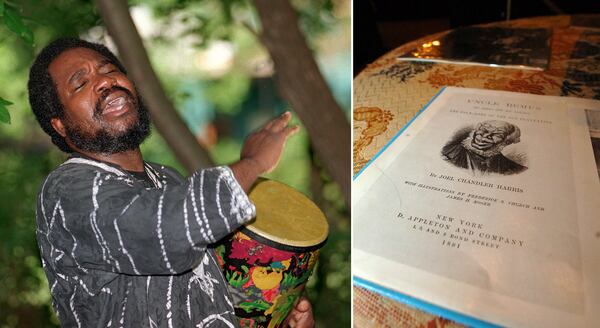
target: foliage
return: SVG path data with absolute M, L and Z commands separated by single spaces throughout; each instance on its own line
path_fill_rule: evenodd
M 4 148 L 0 154 L 0 183 L 3 187 L 0 191 L 1 202 L 0 211 L 0 327 L 37 327 L 53 325 L 57 325 L 57 321 L 50 306 L 50 297 L 46 278 L 41 267 L 34 233 L 35 221 L 35 202 L 38 189 L 46 172 L 56 166 L 59 162 L 55 156 L 42 156 L 38 153 L 30 151 L 9 150 Z
M 31 45 L 35 44 L 32 30 L 25 25 L 21 17 L 16 10 L 10 7 L 6 7 L 3 11 L 4 22 L 7 28 L 18 35 L 26 42 Z
M 15 33 L 20 36 L 23 40 L 32 46 L 34 41 L 33 37 L 33 33 L 31 29 L 24 24 L 21 17 L 15 8 L 11 6 L 7 6 L 3 0 L 0 0 L 0 17 L 3 21 L 5 26 L 11 31 Z M 10 124 L 10 114 L 6 106 L 13 104 L 9 101 L 0 97 L 0 122 Z
M 7 106 L 12 105 L 13 103 L 0 97 L 0 122 L 7 123 L 11 124 L 10 123 L 10 114 L 8 111 Z

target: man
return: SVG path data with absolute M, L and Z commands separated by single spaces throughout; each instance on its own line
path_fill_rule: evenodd
M 259 175 L 276 167 L 287 138 L 299 129 L 288 125 L 291 115 L 287 112 L 247 138 L 241 153 L 241 160 L 231 165 L 197 171 L 186 180 L 170 168 L 143 161 L 139 146 L 149 133 L 148 114 L 138 93 L 119 60 L 104 46 L 76 39 L 58 39 L 44 48 L 32 65 L 28 87 L 31 106 L 42 128 L 60 149 L 71 154 L 69 159 L 48 175 L 40 190 L 37 211 L 37 239 L 53 299 L 53 304 L 63 327 L 235 327 L 237 323 L 226 284 L 210 246 L 253 217 L 256 210 L 245 194 Z M 290 325 L 309 327 L 314 325 L 310 304 L 303 298 L 288 318 Z
M 501 152 L 506 146 L 520 142 L 520 130 L 517 126 L 504 121 L 492 120 L 488 120 L 479 123 L 474 130 L 466 133 L 459 133 L 454 140 L 451 141 L 443 147 L 442 152 L 443 159 L 461 168 L 467 169 L 475 173 L 495 173 L 507 175 L 519 173 L 527 169 L 527 167 L 512 160 L 504 156 Z

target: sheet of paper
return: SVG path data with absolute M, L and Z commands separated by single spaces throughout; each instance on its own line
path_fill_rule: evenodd
M 503 325 L 536 326 L 570 324 L 585 325 L 588 316 L 581 237 L 583 231 L 581 207 L 577 195 L 580 190 L 574 172 L 586 179 L 592 177 L 596 179 L 591 185 L 599 185 L 594 165 L 587 167 L 587 174 L 582 169 L 573 153 L 575 147 L 593 158 L 588 126 L 573 124 L 574 120 L 585 120 L 585 111 L 570 112 L 562 98 L 447 87 L 412 125 L 373 161 L 353 182 L 354 273 L 359 277 L 437 305 Z

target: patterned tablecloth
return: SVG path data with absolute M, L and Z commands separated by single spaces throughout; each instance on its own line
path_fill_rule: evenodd
M 592 16 L 559 16 L 532 18 L 489 24 L 480 26 L 534 28 L 552 28 L 551 55 L 548 69 L 542 71 L 449 64 L 399 61 L 395 58 L 420 45 L 438 39 L 449 31 L 429 36 L 406 44 L 387 53 L 368 66 L 354 79 L 353 138 L 353 171 L 355 175 L 443 86 L 453 86 L 492 89 L 536 94 L 600 99 L 600 26 L 588 27 L 600 21 L 600 15 Z M 354 327 L 460 327 L 460 325 L 410 307 L 354 285 Z

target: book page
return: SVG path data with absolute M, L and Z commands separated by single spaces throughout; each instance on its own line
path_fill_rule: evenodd
M 434 101 L 420 120 L 406 130 L 406 140 L 401 137 L 375 160 L 355 182 L 356 197 L 353 208 L 354 249 L 363 257 L 371 255 L 399 265 L 386 265 L 386 274 L 399 276 L 394 270 L 415 269 L 428 277 L 421 287 L 428 295 L 413 295 L 450 308 L 485 317 L 492 321 L 503 324 L 520 321 L 503 321 L 499 316 L 498 304 L 485 304 L 481 300 L 515 301 L 555 313 L 562 313 L 576 317 L 585 313 L 584 283 L 579 236 L 581 232 L 578 214 L 571 141 L 570 115 L 559 98 L 470 89 L 448 88 Z M 438 294 L 425 286 L 438 276 L 470 293 L 448 295 L 443 290 Z M 382 271 L 371 263 L 367 266 L 358 261 L 353 263 L 358 276 L 373 281 Z M 394 279 L 390 277 L 382 284 L 394 289 Z M 479 305 L 471 305 L 473 294 L 478 295 Z

